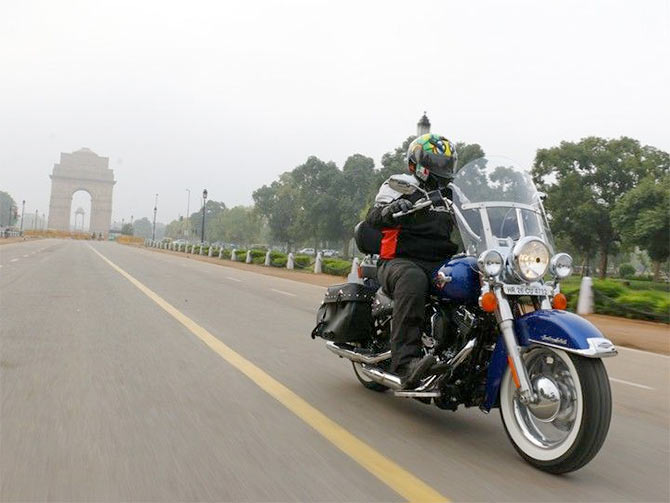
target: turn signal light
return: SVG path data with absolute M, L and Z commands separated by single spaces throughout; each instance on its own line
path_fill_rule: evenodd
M 486 312 L 492 312 L 496 310 L 497 304 L 497 300 L 495 294 L 492 292 L 487 292 L 480 296 L 479 300 L 479 304 L 482 309 Z
M 552 302 L 553 309 L 564 310 L 567 308 L 567 299 L 565 295 L 561 293 L 559 293 L 554 296 Z
M 357 274 L 359 278 L 363 278 L 362 266 L 361 268 L 360 264 L 357 269 Z

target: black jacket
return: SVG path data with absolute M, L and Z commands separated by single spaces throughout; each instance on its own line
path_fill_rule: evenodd
M 458 247 L 451 240 L 451 233 L 453 225 L 451 217 L 445 208 L 435 208 L 425 209 L 395 220 L 390 213 L 382 217 L 383 207 L 400 198 L 408 199 L 413 203 L 422 197 L 420 194 L 404 195 L 390 191 L 386 182 L 380 189 L 375 204 L 369 211 L 366 218 L 366 222 L 373 227 L 381 230 L 383 234 L 380 257 L 383 261 L 399 257 L 428 262 L 437 262 L 446 260 L 456 252 Z

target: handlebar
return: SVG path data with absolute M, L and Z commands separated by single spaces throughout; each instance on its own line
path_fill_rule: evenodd
M 460 223 L 463 228 L 471 238 L 478 242 L 481 242 L 481 238 L 472 230 L 467 221 L 457 207 L 453 203 L 452 201 L 445 197 L 440 195 L 439 198 Z M 431 197 L 431 194 L 438 191 L 436 191 L 429 193 L 424 192 L 426 196 L 416 202 L 410 210 L 403 212 L 397 212 L 392 215 L 394 219 L 402 217 L 416 212 L 420 210 L 431 206 L 435 203 L 436 197 Z

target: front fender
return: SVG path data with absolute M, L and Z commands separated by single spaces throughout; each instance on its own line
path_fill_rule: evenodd
M 597 358 L 615 356 L 617 352 L 613 344 L 589 321 L 575 314 L 560 310 L 538 310 L 527 314 L 515 320 L 515 333 L 520 346 L 526 346 L 537 344 L 554 347 L 586 357 Z
M 558 310 L 538 310 L 527 314 L 515 320 L 514 328 L 519 346 L 524 347 L 535 345 L 549 346 L 590 358 L 598 358 L 617 355 L 616 348 L 593 324 L 581 317 L 569 312 Z M 488 368 L 485 400 L 481 407 L 486 413 L 497 404 L 500 385 L 507 366 L 507 353 L 503 339 L 499 336 Z

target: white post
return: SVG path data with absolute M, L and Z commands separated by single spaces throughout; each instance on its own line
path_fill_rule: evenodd
M 294 256 L 292 252 L 288 254 L 287 263 L 287 269 L 294 269 Z
M 264 265 L 266 266 L 270 266 L 271 265 L 271 261 L 270 252 L 269 249 L 266 254 L 265 259 Z
M 213 246 L 210 245 L 208 255 L 210 257 L 212 257 L 213 253 Z
M 358 257 L 354 257 L 352 263 L 351 271 L 350 272 L 347 278 L 347 281 L 351 283 L 359 283 L 361 282 L 361 278 L 359 278 L 358 271 L 359 265 L 359 261 Z
M 245 262 L 248 264 L 252 263 L 252 259 L 251 250 L 247 250 L 246 258 Z
M 223 258 L 224 247 L 222 245 L 219 251 L 218 258 L 221 259 Z
M 318 252 L 316 256 L 316 258 L 314 268 L 314 273 L 318 274 L 322 273 L 322 253 Z
M 200 255 L 204 255 L 204 244 L 201 244 L 200 246 L 199 253 Z
M 195 254 L 195 244 L 192 244 L 191 247 L 191 254 Z
M 592 277 L 584 276 L 581 281 L 578 301 L 577 306 L 577 313 L 580 315 L 586 315 L 594 313 L 593 285 Z
M 237 261 L 236 254 L 237 251 L 234 247 L 231 253 L 231 261 Z

